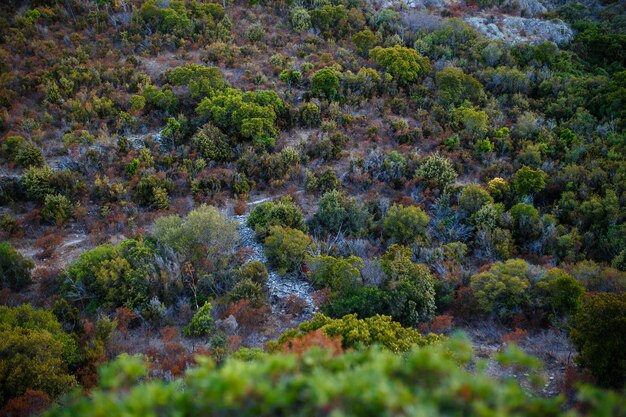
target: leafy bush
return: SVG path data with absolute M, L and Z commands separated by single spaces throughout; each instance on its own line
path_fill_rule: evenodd
M 101 306 L 107 308 L 113 308 L 124 306 L 131 308 L 141 308 L 147 306 L 152 292 L 162 293 L 164 283 L 159 281 L 161 273 L 155 261 L 156 253 L 155 249 L 145 242 L 131 239 L 122 242 L 118 245 L 105 244 L 85 252 L 81 256 L 68 266 L 64 274 L 63 292 L 67 299 L 88 302 L 93 306 Z
M 518 195 L 523 196 L 536 193 L 542 190 L 545 186 L 545 180 L 547 176 L 545 172 L 539 169 L 535 170 L 526 166 L 524 166 L 514 174 L 512 182 L 513 188 Z
M 77 384 L 75 377 L 70 374 L 69 369 L 77 364 L 78 358 L 78 349 L 75 339 L 63 331 L 59 323 L 50 311 L 34 309 L 28 304 L 13 308 L 0 306 L 0 406 L 10 399 L 23 395 L 29 389 L 41 391 L 53 397 L 57 396 L 68 391 Z
M 411 259 L 411 249 L 394 244 L 390 246 L 389 250 L 381 259 L 381 264 L 386 275 L 385 289 L 389 291 L 389 299 L 388 303 L 389 313 L 393 318 L 406 326 L 415 326 L 421 321 L 428 321 L 435 314 L 435 293 L 434 280 L 426 266 L 414 263 Z
M 237 226 L 235 222 L 228 219 L 220 213 L 218 209 L 212 206 L 203 205 L 188 213 L 186 217 L 182 218 L 177 215 L 172 215 L 160 217 L 155 220 L 153 228 L 154 237 L 160 242 L 174 249 L 183 260 L 193 261 L 196 265 L 200 265 L 202 260 L 211 258 L 218 259 L 230 253 L 238 238 Z
M 30 285 L 32 281 L 31 276 L 31 271 L 34 267 L 33 261 L 23 256 L 12 247 L 9 242 L 0 242 L 0 282 L 3 287 L 8 287 L 15 292 L 23 289 Z
M 358 235 L 366 226 L 368 214 L 364 207 L 356 202 L 356 199 L 351 198 L 336 190 L 334 190 L 324 194 L 318 201 L 318 210 L 313 217 L 311 221 L 311 225 L 312 229 L 328 233 L 337 233 L 341 232 L 351 235 Z
M 485 370 L 468 370 L 468 366 L 474 359 L 470 341 L 456 338 L 450 341 L 427 346 L 407 353 L 405 357 L 371 348 L 348 352 L 337 356 L 314 348 L 299 356 L 282 354 L 260 355 L 243 355 L 242 359 L 231 358 L 219 367 L 209 358 L 199 358 L 200 365 L 186 374 L 182 381 L 151 381 L 130 387 L 126 383 L 98 388 L 89 396 L 76 396 L 47 413 L 47 417 L 76 417 L 105 414 L 112 417 L 124 416 L 131 417 L 155 414 L 190 416 L 195 415 L 279 416 L 294 415 L 349 415 L 353 416 L 392 415 L 402 416 L 420 414 L 432 416 L 457 415 L 481 415 L 485 409 L 496 410 L 503 415 L 556 417 L 564 414 L 561 409 L 563 401 L 560 397 L 552 398 L 531 395 L 514 380 L 501 381 L 487 375 Z M 605 408 L 609 414 L 624 406 L 618 395 L 587 390 L 585 398 L 593 399 L 590 414 Z M 132 366 L 113 364 L 118 369 L 133 369 L 133 375 L 122 379 L 118 371 L 106 375 L 117 375 L 116 381 L 135 381 L 147 368 L 138 358 L 119 359 L 132 362 Z M 501 362 L 523 368 L 536 364 L 516 350 L 509 349 L 501 357 Z
M 523 259 L 511 259 L 504 262 L 497 262 L 487 271 L 472 276 L 470 284 L 481 309 L 486 313 L 490 314 L 492 313 L 503 319 L 508 319 L 522 307 L 528 300 L 528 290 L 530 286 L 528 264 Z
M 302 211 L 294 202 L 290 196 L 286 196 L 278 199 L 275 201 L 265 202 L 257 206 L 250 214 L 247 221 L 247 225 L 253 228 L 256 232 L 258 237 L 262 237 L 266 236 L 271 226 L 279 226 L 306 231 L 306 226 Z
M 291 13 L 291 22 L 292 26 L 295 31 L 300 32 L 307 30 L 311 27 L 311 19 L 309 14 L 305 8 L 301 7 L 295 7 Z
M 59 194 L 49 194 L 45 196 L 44 205 L 41 211 L 42 216 L 49 222 L 59 224 L 65 224 L 73 214 L 73 206 L 70 200 L 66 196 Z
M 553 317 L 569 317 L 576 313 L 580 304 L 582 295 L 585 293 L 584 287 L 572 276 L 559 268 L 552 268 L 546 274 L 536 285 L 541 292 L 540 297 L 544 298 Z
M 339 88 L 339 78 L 335 69 L 329 67 L 321 69 L 314 74 L 311 79 L 312 93 L 316 95 L 332 101 L 336 98 Z
M 230 301 L 235 302 L 242 300 L 248 300 L 253 307 L 260 307 L 265 300 L 264 289 L 264 285 L 247 278 L 238 281 L 228 294 Z
M 250 280 L 256 283 L 263 285 L 267 282 L 268 276 L 268 272 L 266 266 L 262 262 L 256 261 L 252 261 L 245 264 L 239 268 L 238 273 L 241 280 Z
M 51 183 L 51 179 L 53 175 L 52 169 L 47 166 L 42 167 L 31 167 L 26 170 L 23 175 L 21 181 L 25 189 L 27 197 L 33 200 L 40 201 L 44 200 L 46 195 L 55 193 Z
M 352 38 L 353 43 L 354 43 L 359 54 L 363 55 L 367 55 L 371 49 L 375 46 L 378 41 L 377 37 L 368 27 L 366 29 L 355 34 Z
M 298 271 L 304 262 L 305 256 L 309 249 L 311 244 L 311 238 L 303 232 L 297 229 L 285 228 L 281 226 L 270 226 L 268 235 L 265 239 L 265 253 L 272 264 L 282 273 Z
M 189 325 L 184 328 L 183 331 L 186 336 L 193 337 L 198 337 L 210 335 L 215 329 L 214 319 L 212 315 L 213 307 L 209 302 L 205 302 L 203 306 L 195 313 Z
M 168 194 L 173 188 L 172 182 L 163 175 L 153 174 L 147 174 L 142 176 L 136 187 L 133 197 L 135 201 L 144 206 L 151 206 L 155 208 L 164 208 L 159 206 L 163 204 L 163 198 L 168 196 Z
M 355 256 L 351 256 L 347 258 L 337 258 L 325 255 L 311 257 L 307 258 L 308 274 L 314 285 L 320 288 L 327 287 L 334 291 L 343 292 L 348 290 L 356 285 L 360 276 L 360 270 L 363 266 L 363 260 Z
M 423 178 L 429 185 L 433 185 L 441 190 L 444 190 L 450 186 L 457 178 L 457 174 L 454 168 L 448 159 L 438 154 L 434 154 L 429 156 L 424 163 L 420 165 L 416 172 L 416 176 Z
M 420 208 L 416 206 L 402 206 L 394 204 L 388 211 L 382 223 L 384 233 L 395 242 L 403 244 L 412 244 L 419 236 L 425 236 L 426 228 L 430 220 L 429 216 Z
M 468 216 L 469 215 L 476 213 L 484 206 L 493 203 L 494 201 L 490 194 L 479 185 L 477 184 L 469 184 L 463 188 L 459 198 L 459 204 Z
M 330 318 L 318 312 L 311 320 L 301 323 L 298 328 L 289 330 L 279 337 L 278 341 L 269 345 L 270 350 L 278 348 L 308 334 L 320 330 L 329 337 L 340 337 L 342 349 L 360 349 L 375 345 L 378 345 L 393 352 L 404 352 L 414 348 L 430 345 L 441 341 L 442 337 L 432 334 L 425 337 L 413 329 L 402 327 L 399 323 L 392 321 L 391 317 L 379 315 L 363 319 L 358 319 L 356 314 L 347 315 L 336 319 Z
M 626 351 L 624 347 L 624 339 L 626 335 L 626 292 L 618 293 L 599 293 L 586 295 L 583 299 L 581 308 L 576 315 L 571 333 L 571 338 L 578 351 L 577 361 L 586 368 L 596 377 L 598 384 L 609 387 L 619 388 L 623 386 L 626 380 Z
M 277 115 L 282 111 L 284 106 L 283 102 L 274 91 L 257 90 L 244 93 L 238 89 L 227 88 L 209 97 L 204 98 L 196 108 L 196 112 L 203 121 L 209 120 L 223 131 L 236 134 L 243 139 L 248 139 L 265 146 L 273 146 L 278 131 L 276 127 Z
M 435 78 L 438 89 L 438 99 L 445 105 L 457 105 L 462 103 L 466 100 L 477 101 L 483 94 L 483 88 L 481 83 L 472 76 L 464 73 L 460 69 L 452 67 L 448 67 L 436 73 Z
M 420 56 L 418 52 L 413 49 L 397 45 L 389 48 L 376 47 L 370 50 L 369 56 L 394 77 L 398 84 L 405 86 L 418 80 L 428 73 L 431 69 L 428 58 Z

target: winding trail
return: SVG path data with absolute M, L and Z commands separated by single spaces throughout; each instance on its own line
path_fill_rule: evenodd
M 270 265 L 264 251 L 263 245 L 256 240 L 255 232 L 251 227 L 247 226 L 248 214 L 233 216 L 233 218 L 239 225 L 240 240 L 238 245 L 247 248 L 252 252 L 248 262 L 254 261 L 258 261 L 266 265 L 269 274 L 267 284 L 270 296 L 270 304 L 274 313 L 284 313 L 284 300 L 290 296 L 296 296 L 304 300 L 306 306 L 302 315 L 304 320 L 308 320 L 314 314 L 317 309 L 313 300 L 312 294 L 314 290 L 309 283 L 294 277 L 282 276 L 275 271 Z

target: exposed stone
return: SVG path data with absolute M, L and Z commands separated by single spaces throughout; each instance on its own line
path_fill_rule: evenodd
M 526 18 L 514 16 L 505 16 L 495 17 L 478 16 L 465 18 L 465 20 L 488 38 L 493 40 L 500 39 L 507 43 L 514 44 L 524 42 L 532 44 L 536 44 L 547 41 L 562 44 L 569 42 L 574 35 L 573 31 L 567 24 L 560 20 L 545 20 L 534 18 Z

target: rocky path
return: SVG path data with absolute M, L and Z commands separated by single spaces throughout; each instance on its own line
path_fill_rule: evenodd
M 257 261 L 261 262 L 267 266 L 269 275 L 267 285 L 270 296 L 270 303 L 274 312 L 279 313 L 283 313 L 285 299 L 290 296 L 296 296 L 304 300 L 306 307 L 302 318 L 305 320 L 309 319 L 317 309 L 312 298 L 313 288 L 309 283 L 294 277 L 282 276 L 271 268 L 265 255 L 263 245 L 256 240 L 254 230 L 246 225 L 249 214 L 232 217 L 239 223 L 240 246 L 247 248 L 252 252 L 249 261 Z

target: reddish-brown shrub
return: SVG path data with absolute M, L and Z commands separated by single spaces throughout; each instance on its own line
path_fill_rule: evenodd
M 518 328 L 517 328 L 513 331 L 508 333 L 503 336 L 502 337 L 502 342 L 507 344 L 514 343 L 518 344 L 522 341 L 527 337 L 528 333 L 526 330 Z
M 299 356 L 300 356 L 314 347 L 318 347 L 327 350 L 334 355 L 339 355 L 343 353 L 341 342 L 339 336 L 330 337 L 321 330 L 316 330 L 300 336 L 295 337 L 286 341 L 279 347 L 280 351 L 287 353 L 294 353 Z
M 234 211 L 235 215 L 243 215 L 246 211 L 247 204 L 246 203 L 244 200 L 238 200 L 235 205 L 234 207 Z
M 0 409 L 0 415 L 8 417 L 26 417 L 34 415 L 39 415 L 51 405 L 52 401 L 46 393 L 39 391 L 28 389 L 22 396 L 9 400 L 5 406 Z
M 55 251 L 61 244 L 63 240 L 62 236 L 52 233 L 41 237 L 35 242 L 34 246 L 42 251 L 35 256 L 39 259 L 46 259 L 51 257 Z
M 164 327 L 160 330 L 160 334 L 162 339 L 167 342 L 171 341 L 176 337 L 178 332 L 176 328 L 172 326 L 167 326 L 165 327 Z
M 116 309 L 116 319 L 118 323 L 117 328 L 124 337 L 126 339 L 128 335 L 129 326 L 130 326 L 132 322 L 138 318 L 138 316 L 136 312 L 127 307 L 120 307 Z
M 284 303 L 284 309 L 286 314 L 296 317 L 303 313 L 307 305 L 304 299 L 293 294 L 292 294 L 285 298 Z

